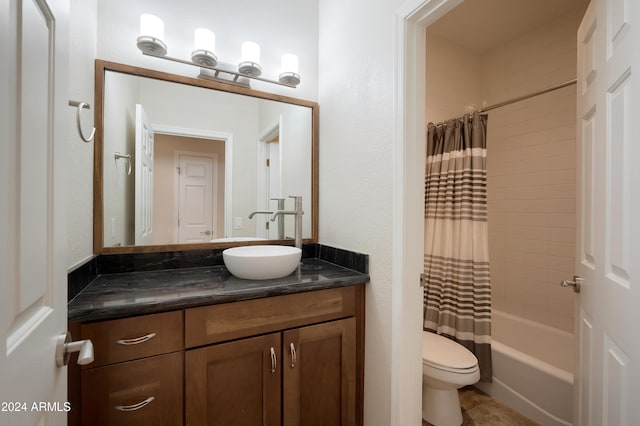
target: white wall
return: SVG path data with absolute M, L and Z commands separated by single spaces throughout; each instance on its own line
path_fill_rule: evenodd
M 67 217 L 68 243 L 67 264 L 71 268 L 86 261 L 93 253 L 93 143 L 84 143 L 79 137 L 75 123 L 75 109 L 69 107 L 68 123 L 71 128 L 69 132 L 70 138 L 67 144 L 65 156 L 69 164 L 67 179 L 68 192 Z M 70 12 L 69 87 L 69 99 L 86 102 L 91 105 L 91 109 L 83 111 L 83 128 L 85 135 L 89 134 L 93 125 L 94 99 L 94 60 L 96 56 L 97 28 L 97 0 L 70 0 Z
M 394 12 L 405 2 L 398 0 L 355 0 L 346 2 L 338 0 L 320 0 L 319 100 L 321 114 L 320 127 L 320 241 L 324 244 L 369 253 L 371 281 L 366 290 L 365 397 L 364 423 L 368 426 L 387 426 L 391 424 L 391 372 L 392 278 L 392 235 L 394 112 Z

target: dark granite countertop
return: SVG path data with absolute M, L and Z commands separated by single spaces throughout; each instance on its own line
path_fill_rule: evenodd
M 287 277 L 270 280 L 247 280 L 233 277 L 223 265 L 214 266 L 153 271 L 118 273 L 100 275 L 78 294 L 68 305 L 68 319 L 72 322 L 85 322 L 112 319 L 187 308 L 316 290 L 362 284 L 369 281 L 369 274 L 362 273 L 315 258 L 304 258 L 297 272 Z

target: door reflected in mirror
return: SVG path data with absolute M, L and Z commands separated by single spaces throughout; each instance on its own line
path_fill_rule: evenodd
M 238 93 L 187 84 L 195 80 L 199 84 L 215 86 L 220 84 L 124 66 L 132 72 L 124 72 L 110 62 L 103 70 L 102 121 L 96 150 L 101 149 L 102 193 L 95 198 L 101 200 L 102 218 L 96 238 L 102 237 L 100 248 L 153 246 L 159 249 L 171 246 L 223 243 L 227 245 L 248 241 L 289 239 L 294 237 L 294 219 L 281 216 L 272 222 L 269 213 L 278 209 L 279 198 L 293 204 L 290 195 L 301 195 L 303 199 L 303 239 L 315 239 L 315 199 L 314 180 L 315 104 L 281 97 L 271 96 L 258 92 L 259 96 Z M 129 160 L 133 170 L 129 173 Z M 241 89 L 250 94 L 251 89 Z

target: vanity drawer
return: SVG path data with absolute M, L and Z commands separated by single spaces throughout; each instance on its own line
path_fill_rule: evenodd
M 158 425 L 175 426 L 183 424 L 183 351 L 164 355 L 81 371 L 82 405 L 81 410 L 82 424 L 98 426 Z
M 170 312 L 85 324 L 81 325 L 81 339 L 90 339 L 94 346 L 94 362 L 88 365 L 83 366 L 83 369 L 91 368 L 146 357 L 183 350 L 183 311 Z
M 195 308 L 185 309 L 185 346 L 189 348 L 292 328 L 300 326 L 353 316 L 355 312 L 355 287 L 345 287 L 279 296 Z

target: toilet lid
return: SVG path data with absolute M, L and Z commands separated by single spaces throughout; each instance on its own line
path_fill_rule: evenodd
M 438 368 L 450 371 L 474 369 L 477 365 L 478 361 L 474 354 L 464 347 L 450 339 L 431 332 L 423 331 L 423 362 Z

